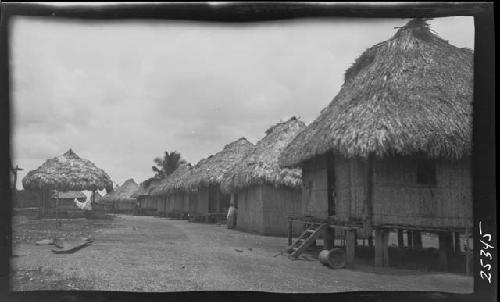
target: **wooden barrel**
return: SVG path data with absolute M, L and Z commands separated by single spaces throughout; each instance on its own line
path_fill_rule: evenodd
M 344 250 L 339 248 L 335 248 L 331 250 L 322 250 L 319 255 L 319 259 L 322 264 L 330 267 L 334 269 L 339 269 L 345 267 L 346 263 L 346 256 Z

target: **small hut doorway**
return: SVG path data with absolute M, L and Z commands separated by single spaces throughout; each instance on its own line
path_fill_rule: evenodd
M 328 216 L 332 216 L 335 215 L 335 181 L 334 160 L 334 155 L 332 154 L 328 154 L 326 159 L 327 163 L 327 183 L 328 205 Z

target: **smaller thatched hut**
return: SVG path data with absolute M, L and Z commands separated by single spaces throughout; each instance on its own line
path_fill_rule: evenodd
M 95 164 L 88 160 L 80 157 L 70 149 L 62 155 L 48 160 L 35 170 L 29 171 L 22 181 L 24 189 L 40 193 L 40 217 L 49 214 L 48 210 L 50 207 L 50 191 L 54 190 L 61 191 L 76 191 L 89 190 L 94 192 L 98 190 L 106 189 L 108 191 L 112 191 L 112 181 L 106 172 L 95 166 Z
M 172 185 L 175 190 L 189 193 L 188 201 L 189 215 L 194 216 L 200 215 L 203 216 L 217 215 L 223 218 L 229 207 L 230 195 L 221 193 L 220 184 L 224 174 L 229 171 L 239 162 L 245 157 L 254 145 L 244 138 L 241 138 L 227 145 L 219 152 L 199 161 L 195 166 L 186 173 L 177 179 Z
M 127 179 L 122 185 L 117 188 L 112 192 L 102 197 L 101 202 L 105 204 L 105 209 L 108 211 L 122 213 L 130 213 L 134 211 L 137 205 L 137 200 L 131 197 L 133 193 L 135 193 L 140 186 L 132 179 Z
M 184 174 L 188 173 L 191 168 L 191 164 L 184 161 L 183 160 L 175 171 L 160 182 L 151 192 L 152 197 L 157 199 L 157 210 L 161 215 L 172 216 L 177 215 L 182 217 L 188 214 L 189 198 L 190 193 L 186 191 L 176 189 L 175 185 Z
M 157 213 L 157 201 L 151 193 L 162 180 L 155 178 L 150 178 L 140 184 L 138 190 L 131 195 L 131 197 L 137 199 L 137 214 L 141 215 L 145 214 L 149 215 Z
M 287 144 L 305 127 L 305 123 L 293 117 L 286 121 L 278 123 L 267 130 L 265 136 L 251 150 L 245 158 L 237 163 L 234 167 L 224 174 L 221 187 L 223 193 L 231 193 L 235 206 L 238 210 L 237 223 L 237 229 L 271 235 L 285 235 L 288 231 L 287 221 L 289 216 L 297 216 L 301 214 L 301 169 L 280 168 L 278 164 L 278 157 Z

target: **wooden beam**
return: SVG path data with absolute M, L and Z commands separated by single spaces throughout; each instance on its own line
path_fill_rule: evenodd
M 383 266 L 388 267 L 389 265 L 389 260 L 388 243 L 389 235 L 390 233 L 386 230 L 384 230 L 383 233 L 383 247 L 382 245 L 383 251 Z
M 460 233 L 458 232 L 454 232 L 454 253 L 456 254 L 460 254 L 461 250 L 460 243 Z
M 469 242 L 470 230 L 467 228 L 465 232 L 465 240 L 465 262 L 466 268 L 465 266 L 466 275 L 470 276 L 470 274 L 471 276 L 473 271 L 472 266 L 472 260 L 473 255 L 471 250 L 470 249 Z
M 331 250 L 333 248 L 334 244 L 334 231 L 332 228 L 328 227 L 326 227 L 323 231 L 322 237 L 323 237 L 324 244 L 323 248 L 327 250 Z
M 354 230 L 349 230 L 347 231 L 346 232 L 346 268 L 352 268 L 354 267 L 355 253 L 355 249 L 356 231 Z
M 388 240 L 389 234 L 386 230 L 380 229 L 376 229 L 375 232 L 375 266 L 380 266 L 380 267 L 389 265 L 388 248 Z
M 443 269 L 447 269 L 448 267 L 448 258 L 450 254 L 451 244 L 451 233 L 444 232 L 440 232 L 438 235 L 439 243 L 439 256 L 440 268 Z
M 397 232 L 398 247 L 401 248 L 403 248 L 405 246 L 404 243 L 403 231 L 402 229 L 398 229 Z
M 288 222 L 288 246 L 291 246 L 292 245 L 293 233 L 292 235 L 293 229 L 293 224 L 292 226 L 293 220 L 289 219 Z

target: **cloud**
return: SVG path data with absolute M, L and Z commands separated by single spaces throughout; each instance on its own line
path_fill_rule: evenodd
M 71 148 L 80 155 L 93 161 L 119 183 L 131 177 L 139 181 L 151 176 L 152 159 L 168 151 L 178 150 L 191 163 L 218 151 L 232 140 L 245 137 L 254 143 L 261 138 L 268 127 L 293 115 L 299 115 L 307 122 L 311 122 L 336 94 L 342 85 L 344 72 L 365 49 L 392 36 L 395 31 L 394 27 L 403 25 L 407 21 L 402 19 L 367 20 L 359 19 L 311 20 L 227 25 L 193 22 L 106 22 L 49 21 L 41 18 L 19 17 L 13 23 L 12 58 L 13 74 L 14 160 L 26 170 L 19 177 L 42 164 L 47 159 L 58 155 Z M 471 17 L 434 19 L 430 24 L 446 39 L 460 47 L 473 46 L 473 22 Z

